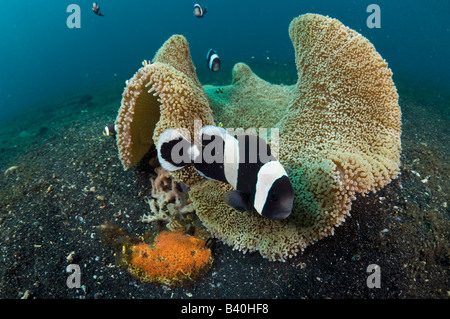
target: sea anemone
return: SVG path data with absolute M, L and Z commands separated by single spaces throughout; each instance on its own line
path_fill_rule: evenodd
M 189 195 L 198 216 L 211 233 L 226 243 L 242 251 L 257 251 L 270 260 L 284 260 L 295 255 L 309 245 L 320 239 L 333 234 L 335 229 L 350 215 L 351 205 L 357 195 L 379 190 L 398 176 L 401 150 L 401 112 L 391 70 L 369 41 L 360 34 L 335 19 L 315 14 L 305 14 L 294 19 L 289 26 L 289 34 L 294 45 L 298 79 L 296 85 L 288 86 L 270 84 L 255 75 L 247 65 L 239 63 L 234 66 L 232 84 L 223 87 L 223 94 L 216 94 L 217 86 L 200 86 L 190 55 L 187 42 L 182 36 L 176 35 L 170 38 L 157 53 L 152 63 L 142 67 L 128 83 L 123 94 L 122 104 L 117 118 L 119 155 L 125 168 L 134 166 L 157 140 L 166 128 L 183 128 L 195 137 L 195 120 L 201 121 L 202 126 L 221 121 L 226 128 L 275 128 L 279 130 L 279 161 L 289 168 L 289 176 L 295 191 L 294 209 L 290 217 L 282 221 L 274 221 L 263 218 L 255 212 L 238 212 L 223 202 L 222 195 L 233 189 L 229 185 L 204 179 L 190 165 L 171 174 L 177 182 L 182 182 L 190 187 Z

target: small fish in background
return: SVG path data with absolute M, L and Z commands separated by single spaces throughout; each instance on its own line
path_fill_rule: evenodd
M 144 67 L 151 64 L 151 61 L 149 60 L 144 60 L 143 59 L 142 64 Z
M 279 220 L 287 218 L 292 212 L 294 196 L 294 191 L 286 172 L 280 162 L 271 154 L 269 146 L 263 139 L 253 135 L 242 135 L 237 138 L 221 127 L 209 125 L 202 128 L 200 132 L 201 146 L 191 143 L 178 131 L 174 129 L 167 129 L 160 135 L 157 147 L 158 160 L 163 168 L 168 171 L 174 171 L 193 163 L 197 172 L 205 178 L 230 184 L 235 190 L 228 192 L 223 196 L 223 200 L 230 206 L 240 211 L 247 211 L 253 208 L 262 216 L 273 220 Z M 265 154 L 264 158 L 258 155 Z
M 110 123 L 104 128 L 103 133 L 103 135 L 106 136 L 110 136 L 115 137 L 116 135 L 115 123 Z
M 211 49 L 208 51 L 207 58 L 208 67 L 211 71 L 216 72 L 220 70 L 220 64 L 221 62 L 218 55 L 216 51 L 212 49 Z
M 220 88 L 217 88 L 215 92 L 217 93 L 217 94 L 225 92 L 223 91 L 223 87 L 218 87 Z
M 96 4 L 98 3 L 94 2 L 93 5 L 92 9 L 95 14 L 99 16 L 103 16 L 101 17 L 105 16 L 100 12 L 100 7 Z
M 194 6 L 193 11 L 194 15 L 198 18 L 202 18 L 207 12 L 207 8 L 206 7 L 204 8 L 199 4 L 196 3 Z

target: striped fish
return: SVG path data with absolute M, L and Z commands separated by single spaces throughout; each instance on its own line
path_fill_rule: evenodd
M 221 127 L 209 125 L 202 128 L 200 134 L 201 146 L 192 143 L 177 130 L 171 129 L 166 130 L 160 135 L 157 147 L 158 158 L 161 165 L 166 171 L 174 171 L 180 169 L 189 164 L 193 164 L 197 172 L 205 178 L 230 184 L 235 190 L 228 192 L 222 198 L 227 204 L 240 211 L 247 211 L 254 208 L 259 214 L 267 218 L 275 220 L 285 219 L 290 215 L 293 206 L 294 192 L 292 186 L 285 170 L 279 161 L 271 154 L 269 146 L 263 139 L 252 135 L 233 136 Z
M 221 62 L 219 57 L 216 51 L 212 49 L 210 49 L 207 54 L 207 63 L 208 67 L 211 71 L 216 72 L 220 70 L 220 64 Z

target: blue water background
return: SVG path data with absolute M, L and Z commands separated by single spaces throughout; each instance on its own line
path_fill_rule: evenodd
M 151 59 L 158 48 L 173 34 L 183 34 L 189 42 L 194 63 L 199 71 L 204 71 L 206 53 L 211 46 L 219 52 L 222 62 L 222 72 L 228 72 L 235 63 L 244 62 L 250 65 L 270 60 L 288 64 L 295 68 L 293 48 L 288 33 L 289 22 L 295 17 L 308 12 L 329 15 L 362 34 L 370 40 L 392 69 L 395 77 L 401 77 L 446 89 L 450 88 L 450 0 L 444 0 L 396 0 L 348 1 L 326 0 L 301 1 L 231 0 L 224 1 L 214 0 L 198 1 L 209 9 L 203 20 L 193 17 L 192 10 L 195 1 L 181 0 L 172 1 L 164 0 L 134 0 L 128 1 L 110 0 L 98 1 L 105 17 L 99 17 L 92 13 L 92 0 L 65 1 L 59 0 L 1 1 L 0 8 L 0 121 L 47 99 L 90 86 L 116 79 L 122 81 L 131 77 L 140 66 L 143 59 Z M 366 9 L 373 2 L 381 7 L 381 29 L 369 29 L 366 24 L 367 14 Z M 81 29 L 69 29 L 65 23 L 70 13 L 65 11 L 70 3 L 78 4 L 81 9 Z

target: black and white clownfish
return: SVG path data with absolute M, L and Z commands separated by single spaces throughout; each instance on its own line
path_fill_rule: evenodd
M 93 5 L 92 9 L 94 13 L 98 15 L 103 17 L 104 16 L 100 11 L 100 7 L 98 6 L 96 2 L 94 2 Z
M 198 18 L 202 18 L 207 12 L 207 8 L 206 7 L 204 8 L 199 4 L 196 3 L 194 6 L 193 11 L 194 15 Z
M 227 204 L 240 211 L 247 211 L 253 208 L 262 216 L 273 220 L 279 220 L 287 218 L 292 212 L 294 196 L 294 191 L 286 172 L 280 162 L 271 154 L 269 146 L 263 139 L 253 135 L 243 135 L 235 137 L 221 127 L 209 125 L 202 128 L 199 136 L 201 146 L 191 143 L 178 131 L 173 129 L 167 129 L 160 135 L 157 147 L 158 158 L 161 165 L 166 171 L 174 171 L 192 163 L 199 174 L 206 178 L 230 184 L 235 189 L 223 195 L 223 199 Z
M 221 62 L 218 55 L 216 51 L 212 49 L 208 50 L 207 59 L 208 68 L 214 72 L 215 72 L 219 71 Z
M 106 136 L 110 136 L 115 137 L 117 132 L 116 130 L 115 123 L 110 123 L 104 128 L 103 133 L 103 135 Z

